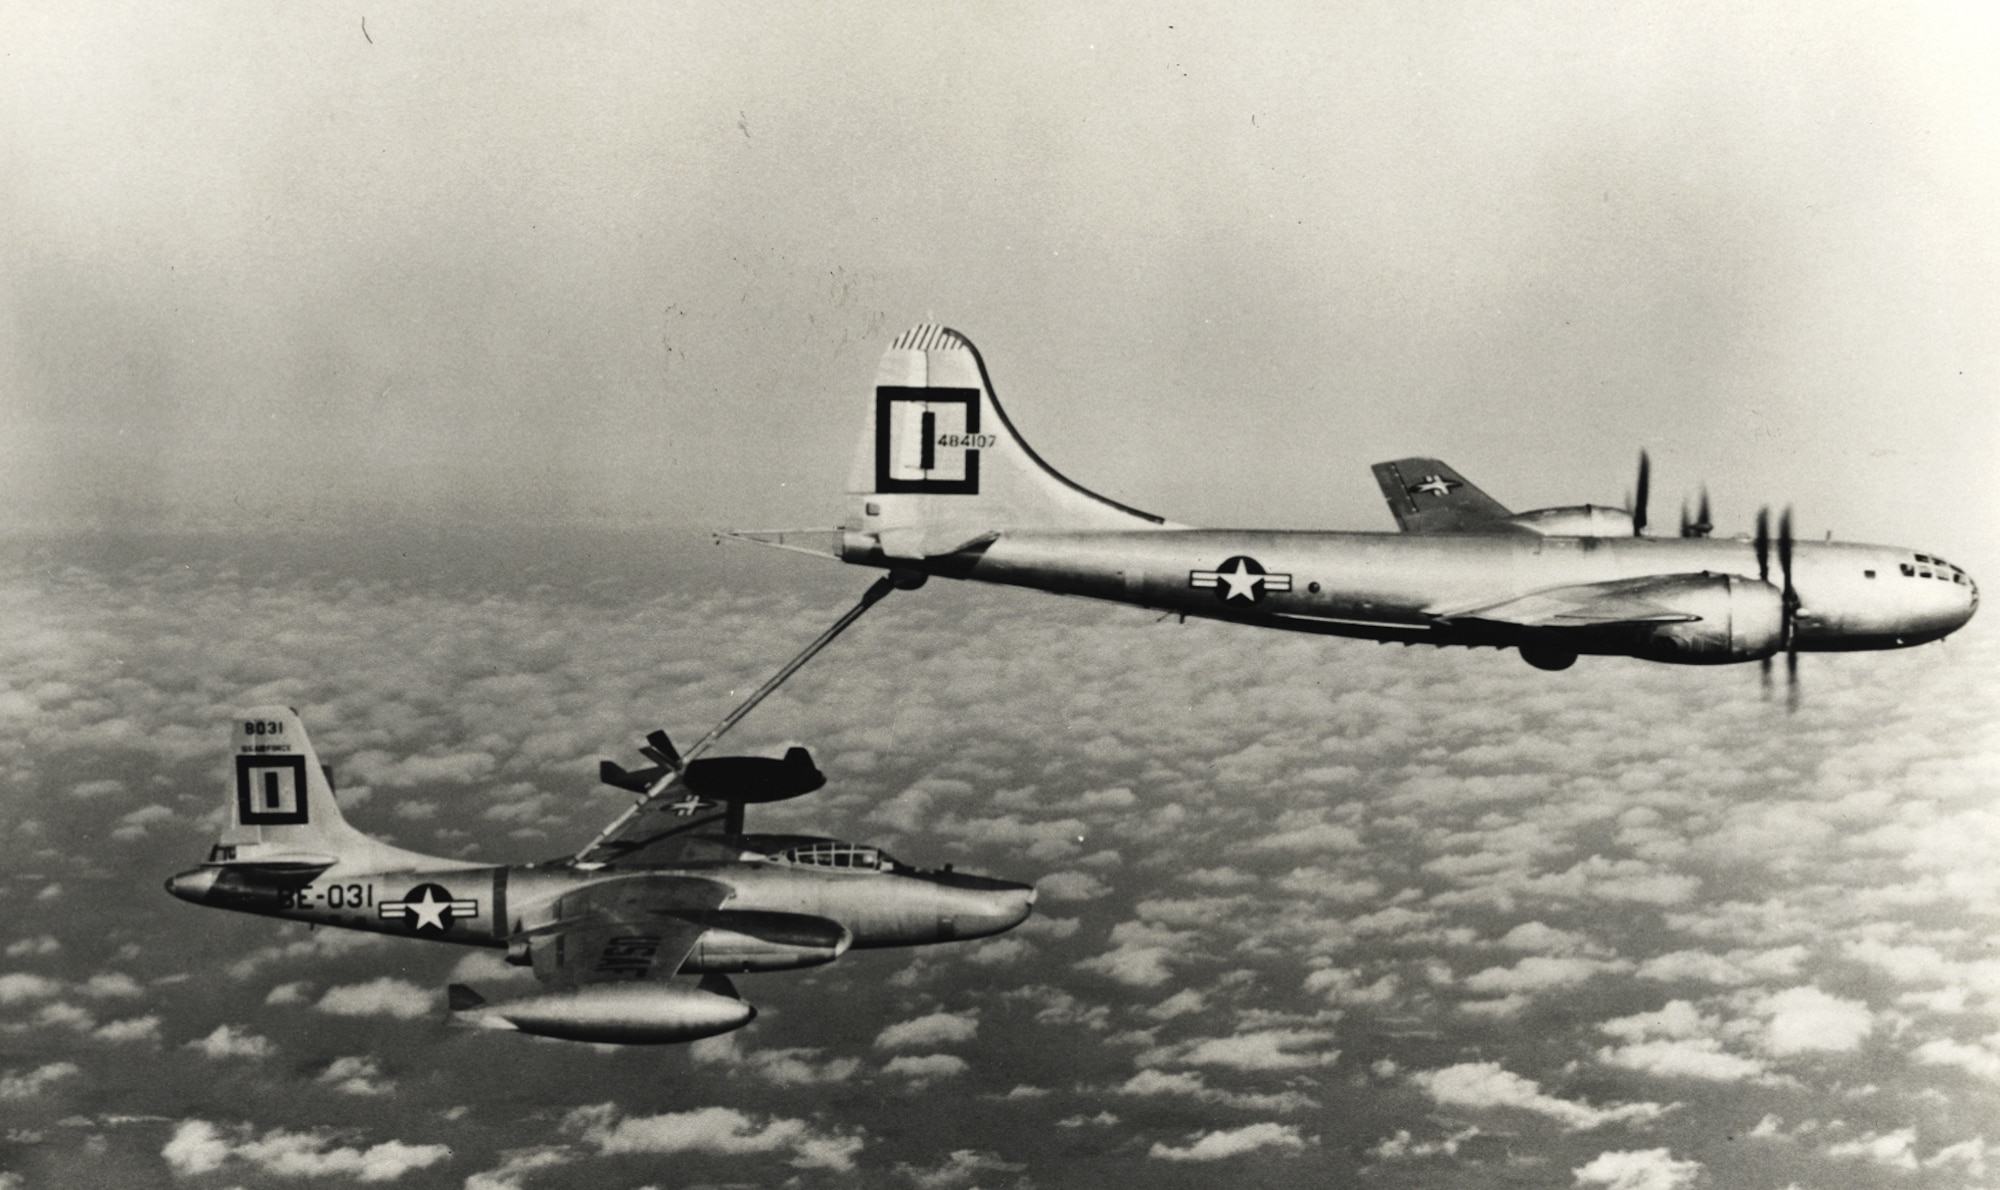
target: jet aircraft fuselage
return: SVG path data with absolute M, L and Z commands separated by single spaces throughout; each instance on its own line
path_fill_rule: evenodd
M 838 950 L 909 946 L 976 938 L 1003 931 L 1026 919 L 1033 896 L 1031 886 L 964 873 L 915 870 L 863 847 L 849 850 L 881 857 L 866 868 L 832 868 L 747 849 L 737 859 L 647 868 L 583 870 L 572 866 L 496 865 L 385 871 L 340 862 L 306 879 L 247 865 L 210 864 L 176 875 L 167 886 L 176 897 L 203 905 L 325 926 L 501 949 L 559 925 L 557 907 L 566 896 L 615 883 L 641 894 L 649 884 L 676 889 L 695 879 L 726 889 L 727 913 L 791 914 L 827 919 L 848 932 Z M 774 955 L 759 964 L 690 962 L 682 971 L 731 971 L 814 965 L 838 956 L 811 950 L 781 961 Z

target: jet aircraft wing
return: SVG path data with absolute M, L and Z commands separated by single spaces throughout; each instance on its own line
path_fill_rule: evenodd
M 735 858 L 733 849 L 726 856 L 717 851 L 713 834 L 726 826 L 728 804 L 700 796 L 678 780 L 642 805 L 607 836 L 598 840 L 576 859 L 585 864 L 613 863 L 637 867 L 672 865 L 704 858 Z
M 1414 457 L 1373 464 L 1373 472 L 1400 530 L 1409 533 L 1499 533 L 1519 531 L 1507 522 L 1513 512 L 1477 488 L 1447 464 L 1435 458 Z
M 605 783 L 641 794 L 640 801 L 574 858 L 578 864 L 599 866 L 612 863 L 632 867 L 665 866 L 703 860 L 732 860 L 739 854 L 728 837 L 742 834 L 744 805 L 790 799 L 823 787 L 826 780 L 803 747 L 792 746 L 782 759 L 735 756 L 682 761 L 663 731 L 649 734 L 646 755 L 660 762 L 658 767 L 630 773 L 611 761 L 601 762 L 600 777 Z
M 562 989 L 607 982 L 669 979 L 677 972 L 708 927 L 698 917 L 722 905 L 730 891 L 718 882 L 687 876 L 643 876 L 587 886 L 562 897 L 556 907 L 556 924 L 537 932 L 530 953 L 537 978 Z
M 729 808 L 726 802 L 706 797 L 688 787 L 685 777 L 677 773 L 670 783 L 635 807 L 631 814 L 575 858 L 579 863 L 642 866 L 670 865 L 697 858 L 733 858 L 734 852 L 725 857 L 703 855 L 715 847 L 711 834 L 725 828 Z M 631 779 L 641 779 L 637 788 L 643 791 L 648 785 L 642 778 L 664 774 L 662 769 L 630 774 L 619 772 L 626 780 L 612 780 L 607 761 L 606 782 L 632 789 Z
M 1666 575 L 1557 587 L 1499 602 L 1430 612 L 1433 619 L 1442 622 L 1480 621 L 1529 628 L 1603 628 L 1630 625 L 1675 623 L 1699 620 L 1700 616 L 1655 602 L 1650 597 L 1657 589 L 1683 581 L 1685 576 Z

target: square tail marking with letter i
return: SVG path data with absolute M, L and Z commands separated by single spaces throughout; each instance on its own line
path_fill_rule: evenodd
M 239 755 L 235 758 L 238 817 L 243 825 L 303 825 L 308 822 L 305 757 L 299 754 L 281 755 Z
M 997 436 L 980 430 L 980 392 L 975 389 L 881 386 L 877 388 L 875 491 L 886 493 L 978 494 L 980 452 L 996 444 Z

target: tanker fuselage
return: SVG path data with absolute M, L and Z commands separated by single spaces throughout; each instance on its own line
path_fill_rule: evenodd
M 872 535 L 849 531 L 841 551 L 846 562 L 1127 603 L 1161 611 L 1290 630 L 1389 641 L 1475 646 L 1518 645 L 1524 634 L 1501 626 L 1439 622 L 1440 612 L 1498 603 L 1554 588 L 1658 576 L 1734 576 L 1775 587 L 1775 561 L 1761 571 L 1752 538 L 1563 537 L 1532 534 L 1418 534 L 1158 528 L 1129 531 L 1007 530 L 948 554 L 919 558 L 888 557 Z M 1897 547 L 1828 542 L 1796 542 L 1792 569 L 1797 596 L 1796 645 L 1802 652 L 1897 648 L 1938 640 L 1964 624 L 1977 608 L 1978 592 L 1970 577 L 1941 559 Z M 1653 654 L 1630 632 L 1574 637 L 1579 651 L 1691 661 L 1755 659 L 1756 651 L 1723 658 Z

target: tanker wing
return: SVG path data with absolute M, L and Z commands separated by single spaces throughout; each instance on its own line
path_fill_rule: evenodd
M 1431 611 L 1432 619 L 1443 622 L 1477 621 L 1543 630 L 1586 629 L 1686 622 L 1702 619 L 1700 615 L 1675 606 L 1661 598 L 1687 576 L 1667 574 L 1551 588 L 1499 602 Z

